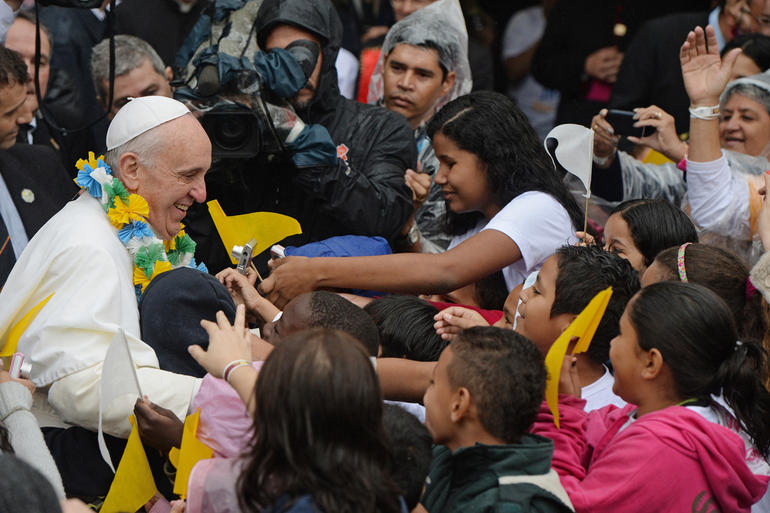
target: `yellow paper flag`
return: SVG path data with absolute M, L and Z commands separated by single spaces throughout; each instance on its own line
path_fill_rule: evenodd
M 119 464 L 112 483 L 101 509 L 99 513 L 129 513 L 136 512 L 154 496 L 157 490 L 144 449 L 141 442 L 134 416 L 129 417 L 132 428 L 124 452 Z
M 288 236 L 302 233 L 300 225 L 294 218 L 273 212 L 257 212 L 230 216 L 226 215 L 217 199 L 207 202 L 209 212 L 224 245 L 225 249 L 233 264 L 237 264 L 237 260 L 232 257 L 231 252 L 234 245 L 242 245 L 251 239 L 256 239 L 257 243 L 252 255 L 256 256 Z
M 549 350 L 545 358 L 545 363 L 547 372 L 546 393 L 546 401 L 553 415 L 556 427 L 559 428 L 558 393 L 559 379 L 564 358 L 570 342 L 573 338 L 578 337 L 573 354 L 583 353 L 587 350 L 606 309 L 612 293 L 613 288 L 609 287 L 597 294 L 577 317 L 557 339 Z
M 0 353 L 0 357 L 7 357 L 13 355 L 16 351 L 17 346 L 20 338 L 34 319 L 55 293 L 52 293 L 44 299 L 23 316 L 19 322 L 11 328 L 5 345 Z
M 190 474 L 195 464 L 204 459 L 212 458 L 213 450 L 196 438 L 199 420 L 200 410 L 198 409 L 195 413 L 187 416 L 185 420 L 181 445 L 178 455 L 177 462 L 177 469 L 173 491 L 183 499 L 185 498 Z

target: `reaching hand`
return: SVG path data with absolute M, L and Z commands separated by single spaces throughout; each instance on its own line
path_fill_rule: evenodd
M 263 322 L 269 322 L 273 317 L 265 319 L 262 314 L 266 309 L 271 310 L 267 304 L 269 302 L 260 295 L 254 286 L 257 276 L 255 271 L 248 267 L 246 276 L 242 274 L 233 268 L 226 268 L 215 276 L 228 290 L 236 305 L 242 304 L 246 307 L 247 319 L 250 323 L 258 319 Z
M 581 390 L 580 379 L 577 367 L 577 360 L 575 356 L 567 354 L 564 358 L 559 379 L 559 393 L 573 396 L 579 398 L 581 397 Z
M 412 192 L 413 206 L 415 212 L 423 205 L 427 198 L 431 183 L 431 176 L 425 173 L 416 172 L 408 168 L 405 173 L 405 180 Z
M 591 125 L 594 135 L 594 141 L 593 154 L 599 158 L 607 158 L 613 156 L 617 150 L 617 146 L 621 136 L 615 135 L 613 128 L 606 119 L 607 109 L 602 109 L 598 114 L 593 117 Z M 608 159 L 606 163 L 599 167 L 607 167 L 612 163 L 612 159 Z
M 259 285 L 259 291 L 272 303 L 281 310 L 293 298 L 305 292 L 315 290 L 315 274 L 312 269 L 312 258 L 291 256 L 271 261 L 269 265 L 272 274 Z
M 217 323 L 201 319 L 201 325 L 207 332 L 209 336 L 209 349 L 204 351 L 199 345 L 189 345 L 188 350 L 195 360 L 212 375 L 216 377 L 222 377 L 226 365 L 232 361 L 241 360 L 251 361 L 251 343 L 248 330 L 245 325 L 245 309 L 243 305 L 237 305 L 235 321 L 231 326 L 224 313 L 220 311 L 216 313 Z
M 648 107 L 635 109 L 635 127 L 653 127 L 657 130 L 651 135 L 641 138 L 629 136 L 628 140 L 636 144 L 643 144 L 661 153 L 673 161 L 678 162 L 684 158 L 687 152 L 687 144 L 680 140 L 676 132 L 675 122 L 674 117 L 654 105 Z
M 30 380 L 21 378 L 12 378 L 8 372 L 4 370 L 0 370 L 0 383 L 11 381 L 16 382 L 24 386 L 29 390 L 31 394 L 35 394 L 36 387 Z
M 736 59 L 741 50 L 737 48 L 729 51 L 722 60 L 718 51 L 716 34 L 712 26 L 707 26 L 705 32 L 701 27 L 697 27 L 689 33 L 680 51 L 680 60 L 685 88 L 693 106 L 710 106 L 719 104 L 719 97 L 729 80 Z
M 140 437 L 144 443 L 160 451 L 164 454 L 168 454 L 172 447 L 181 447 L 184 424 L 172 411 L 153 403 L 145 395 L 145 399 L 137 399 L 134 410 Z
M 464 329 L 477 326 L 489 326 L 489 324 L 478 311 L 463 307 L 450 307 L 441 311 L 434 316 L 434 328 L 436 332 L 444 340 L 451 341 L 458 333 Z

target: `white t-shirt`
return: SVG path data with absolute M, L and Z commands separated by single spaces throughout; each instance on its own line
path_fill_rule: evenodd
M 589 412 L 603 407 L 612 404 L 620 408 L 624 407 L 627 403 L 613 392 L 612 388 L 614 383 L 614 378 L 609 369 L 605 367 L 605 372 L 603 376 L 596 381 L 586 386 L 581 388 L 581 398 L 586 401 L 584 411 Z
M 508 87 L 508 95 L 516 100 L 521 109 L 527 116 L 530 122 L 540 138 L 544 139 L 553 126 L 560 96 L 558 91 L 546 88 L 536 81 L 531 74 L 527 74 L 523 79 L 514 86 Z M 502 56 L 503 60 L 520 55 L 529 49 L 541 39 L 545 30 L 546 22 L 542 6 L 538 5 L 517 12 L 508 23 L 503 37 L 502 48 Z
M 574 244 L 577 240 L 572 222 L 567 212 L 561 204 L 550 195 L 539 191 L 528 191 L 514 198 L 488 222 L 483 220 L 475 227 L 467 232 L 452 239 L 448 249 L 451 249 L 481 231 L 493 229 L 508 235 L 516 244 L 521 252 L 522 258 L 503 269 L 503 275 L 509 292 L 524 281 L 531 272 L 540 268 L 546 259 L 554 253 L 560 246 Z

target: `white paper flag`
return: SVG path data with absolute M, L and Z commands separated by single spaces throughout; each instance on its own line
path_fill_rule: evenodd
M 544 145 L 549 155 L 553 159 L 548 149 L 547 142 L 550 137 L 557 140 L 558 144 L 555 150 L 556 159 L 567 171 L 580 179 L 586 190 L 586 198 L 591 196 L 591 184 L 593 140 L 594 135 L 593 131 L 581 125 L 573 124 L 563 124 L 553 128 L 545 138 Z
M 98 443 L 102 457 L 114 473 L 115 469 L 105 443 L 102 428 L 102 418 L 103 412 L 112 402 L 117 397 L 130 394 L 137 397 L 143 397 L 139 384 L 134 362 L 129 351 L 127 339 L 123 330 L 119 329 L 106 353 L 102 371 L 100 393 L 98 432 Z

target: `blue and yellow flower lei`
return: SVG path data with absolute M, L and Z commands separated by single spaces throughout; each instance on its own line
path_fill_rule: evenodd
M 133 281 L 138 299 L 155 276 L 178 267 L 192 267 L 207 273 L 204 263 L 197 266 L 193 257 L 196 244 L 182 229 L 171 241 L 161 241 L 153 232 L 148 221 L 149 207 L 145 199 L 137 194 L 129 193 L 119 179 L 113 176 L 110 167 L 103 161 L 103 156 L 95 157 L 94 152 L 89 152 L 88 159 L 79 159 L 76 164 L 78 174 L 74 181 L 82 189 L 100 201 L 112 225 L 116 227 L 118 237 L 128 250 L 134 264 Z

